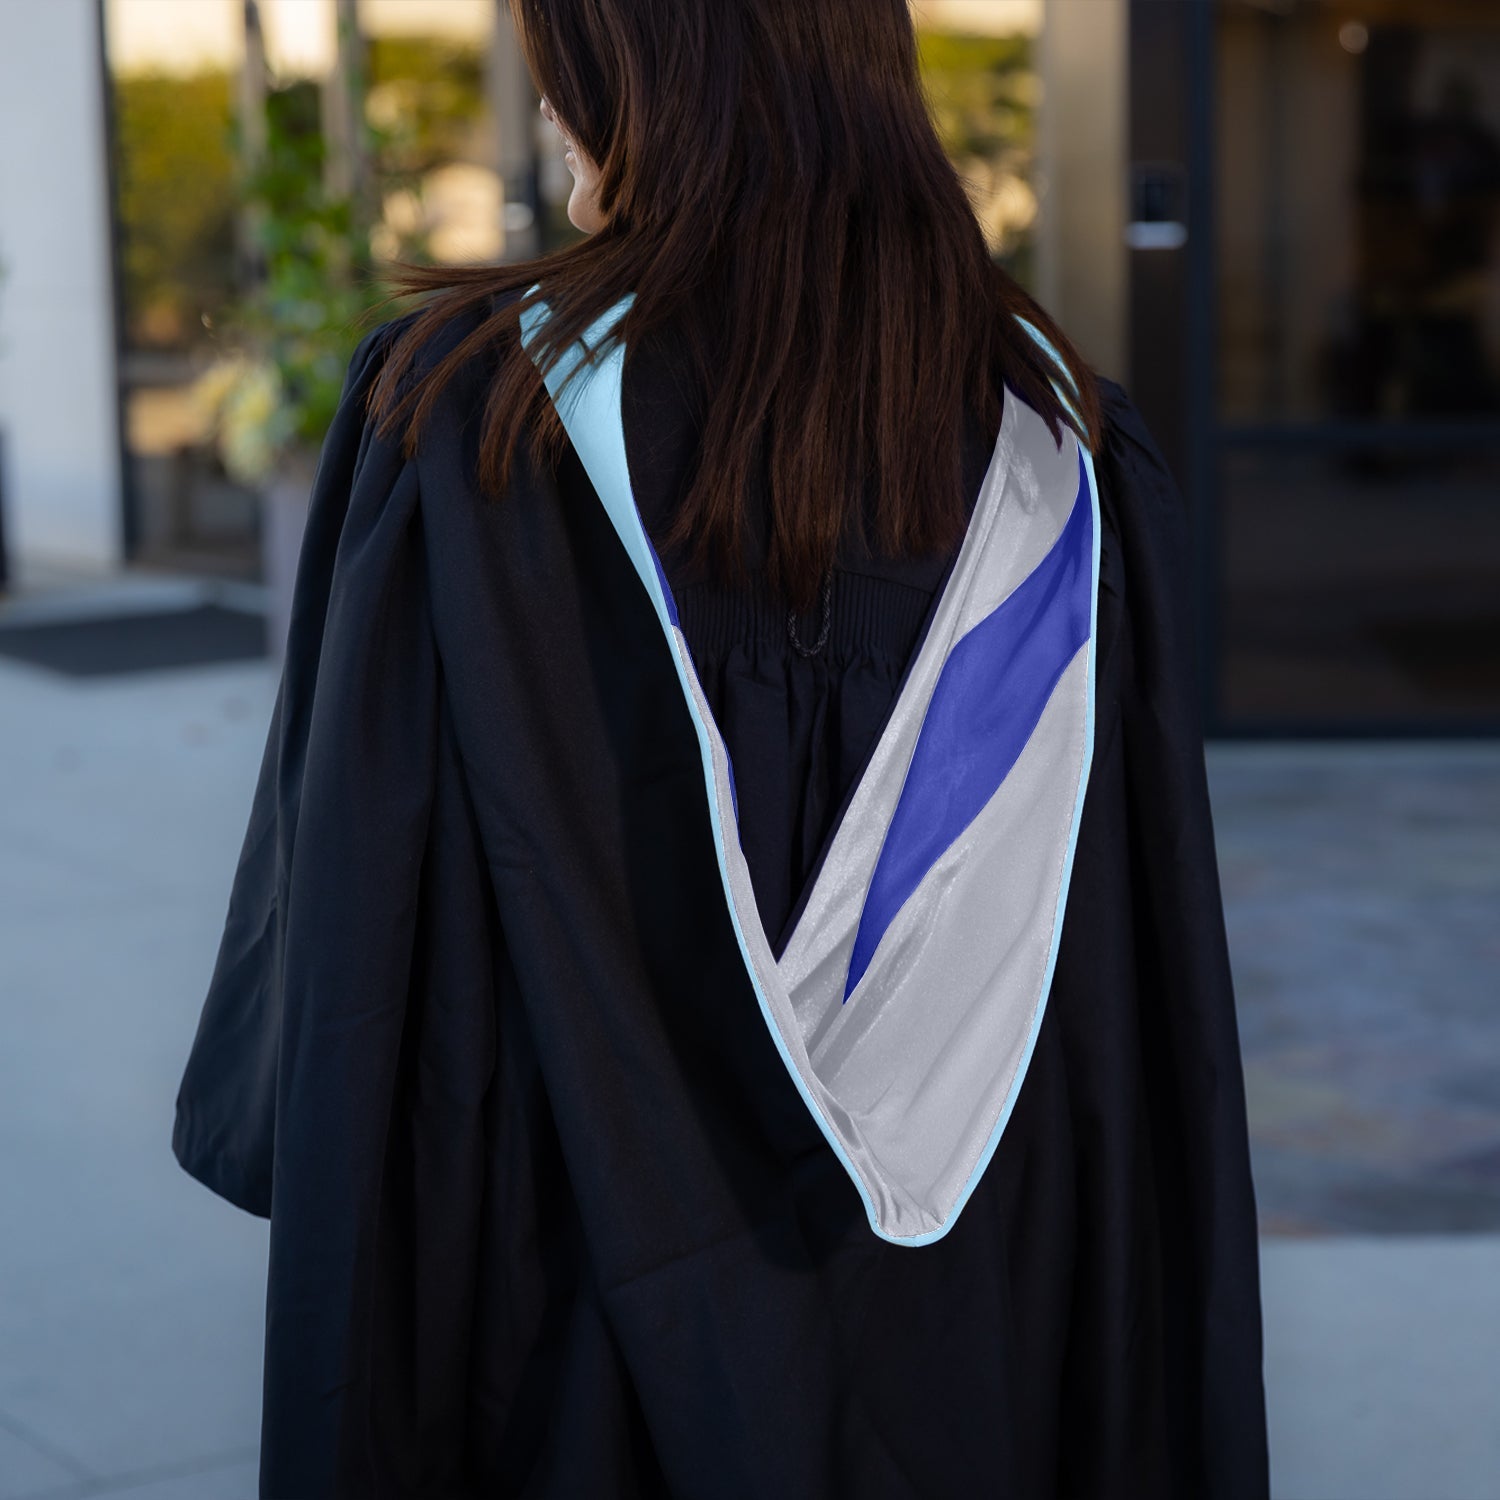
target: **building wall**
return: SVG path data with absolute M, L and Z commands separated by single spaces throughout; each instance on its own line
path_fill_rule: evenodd
M 0 429 L 5 434 L 3 487 L 7 542 L 13 577 L 23 585 L 32 571 L 53 566 L 87 572 L 107 571 L 123 559 L 123 539 L 112 282 L 98 12 L 94 0 L 47 0 L 43 3 L 0 3 L 0 91 L 10 128 L 0 132 L 0 309 Z

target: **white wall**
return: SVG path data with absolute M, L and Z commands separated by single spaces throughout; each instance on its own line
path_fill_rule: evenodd
M 24 584 L 34 566 L 54 564 L 90 572 L 108 571 L 122 560 L 122 512 L 102 92 L 96 0 L 0 0 L 0 263 L 0 427 L 4 433 L 6 533 L 14 580 Z

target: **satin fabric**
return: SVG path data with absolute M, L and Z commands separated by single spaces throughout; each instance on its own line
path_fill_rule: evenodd
M 1123 391 L 1105 383 L 1097 743 L 1048 1013 L 1003 1143 L 951 1234 L 917 1252 L 872 1238 L 855 1191 L 808 1115 L 768 1037 L 734 941 L 717 876 L 694 734 L 656 618 L 572 454 L 552 476 L 526 458 L 500 502 L 481 501 L 472 481 L 484 360 L 448 390 L 417 458 L 372 435 L 361 406 L 395 324 L 362 342 L 320 464 L 294 601 L 289 649 L 216 964 L 179 1093 L 172 1145 L 185 1170 L 271 1226 L 260 1494 L 264 1497 L 781 1496 L 1265 1497 L 1266 1470 L 1255 1227 L 1238 1048 L 1193 687 L 1184 512 L 1164 464 Z M 773 665 L 771 636 L 718 647 L 685 569 L 671 579 L 710 700 L 734 756 L 743 823 L 767 930 L 785 932 L 882 714 L 892 657 L 843 674 L 837 656 Z M 659 523 L 691 461 L 695 400 L 645 353 L 626 369 L 631 470 L 658 478 L 641 511 Z M 940 584 L 948 558 L 892 566 L 892 649 L 912 635 L 909 588 Z

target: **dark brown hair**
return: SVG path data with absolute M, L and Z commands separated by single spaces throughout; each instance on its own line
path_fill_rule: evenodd
M 692 483 L 664 541 L 741 578 L 750 478 L 761 471 L 770 485 L 769 584 L 794 606 L 810 608 L 850 518 L 868 494 L 876 546 L 897 556 L 952 548 L 966 529 L 962 450 L 966 402 L 992 433 L 999 429 L 1003 380 L 1046 419 L 1056 439 L 1068 417 L 1050 382 L 1058 376 L 1082 414 L 1081 438 L 1097 452 L 1102 416 L 1090 369 L 1046 312 L 991 258 L 959 177 L 943 153 L 925 103 L 908 0 L 510 0 L 523 51 L 538 90 L 600 170 L 599 205 L 608 223 L 585 241 L 525 262 L 477 267 L 394 266 L 386 275 L 394 296 L 432 294 L 394 343 L 371 398 L 383 434 L 400 429 L 409 455 L 443 384 L 480 351 L 500 352 L 480 432 L 480 482 L 491 494 L 504 492 L 517 440 L 529 431 L 552 462 L 565 445 L 560 422 L 517 332 L 522 293 L 536 282 L 553 313 L 533 351 L 549 363 L 628 292 L 635 297 L 617 332 L 627 346 L 664 324 L 680 329 L 705 395 L 702 440 Z M 449 320 L 479 314 L 478 324 L 419 380 L 404 381 L 420 347 Z M 1053 342 L 1068 369 L 1059 372 L 1016 318 L 1025 317 Z

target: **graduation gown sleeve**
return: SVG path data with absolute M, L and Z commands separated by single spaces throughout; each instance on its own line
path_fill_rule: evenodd
M 317 470 L 295 586 L 286 658 L 214 969 L 177 1098 L 172 1150 L 187 1172 L 240 1208 L 270 1218 L 261 1494 L 359 1494 L 372 1466 L 416 1493 L 461 1459 L 462 1392 L 452 1388 L 464 1346 L 484 1154 L 479 1108 L 494 1062 L 492 966 L 499 949 L 471 811 L 452 738 L 431 622 L 416 465 L 367 426 L 363 403 L 397 324 L 382 325 L 358 346 Z M 403 1424 L 387 1424 L 399 1451 L 381 1457 L 371 1413 L 397 1393 L 420 1389 L 431 1447 L 423 1452 Z M 419 1305 L 382 1319 L 375 1303 L 389 1286 L 417 1287 Z M 417 1343 L 375 1348 L 378 1335 Z M 394 1378 L 374 1392 L 372 1370 Z
M 1121 718 L 1122 747 L 1141 858 L 1135 889 L 1140 922 L 1151 940 L 1143 945 L 1143 1028 L 1157 1128 L 1158 1172 L 1181 1193 L 1182 1229 L 1164 1242 L 1165 1275 L 1180 1293 L 1171 1303 L 1201 1380 L 1196 1417 L 1203 1494 L 1257 1497 L 1267 1490 L 1257 1225 L 1242 1064 L 1200 722 L 1185 504 L 1135 406 L 1128 404 L 1114 413 L 1118 457 L 1140 508 L 1134 529 L 1122 538 L 1130 590 L 1130 678 L 1135 688 Z
M 1163 1465 L 1188 1492 L 1219 1497 L 1264 1497 L 1268 1487 L 1256 1218 L 1239 1039 L 1199 715 L 1187 506 L 1139 411 L 1120 386 L 1105 380 L 1101 391 L 1108 427 L 1100 468 L 1102 491 L 1114 511 L 1106 530 L 1114 552 L 1111 656 L 1101 671 L 1116 743 L 1100 746 L 1095 831 L 1119 864 L 1106 898 L 1116 908 L 1114 919 L 1093 931 L 1128 931 L 1132 1011 L 1120 1009 L 1110 1019 L 1133 1024 L 1135 1037 L 1112 1036 L 1118 1054 L 1104 1064 L 1123 1077 L 1123 1059 L 1137 1056 L 1143 1143 L 1131 1172 L 1139 1214 L 1153 1198 L 1165 1377 L 1158 1395 L 1164 1424 Z M 1069 958 L 1110 974 L 1112 954 L 1089 939 L 1090 912 L 1081 905 Z M 1123 1323 L 1139 1305 L 1126 1291 L 1112 1299 Z M 1100 1334 L 1100 1347 L 1113 1351 L 1117 1342 Z M 1124 1174 L 1126 1154 L 1111 1169 Z M 1100 849 L 1098 867 L 1112 863 Z
M 331 700 L 351 692 L 342 658 L 356 646 L 350 634 L 376 551 L 400 529 L 415 500 L 409 492 L 384 505 L 393 478 L 388 457 L 370 471 L 363 404 L 394 326 L 388 323 L 363 338 L 350 361 L 338 410 L 321 450 L 297 572 L 286 652 L 215 965 L 177 1099 L 171 1147 L 183 1168 L 216 1193 L 254 1215 L 271 1216 L 278 1076 L 283 1029 L 289 896 L 306 799 L 314 842 L 329 835 L 329 795 L 346 802 L 360 799 L 365 766 L 356 761 L 334 771 L 338 739 L 405 759 L 406 771 L 418 771 L 429 752 L 417 736 L 395 748 L 340 717 L 362 705 Z M 417 703 L 431 700 L 431 653 L 408 649 L 385 670 L 407 670 Z M 406 578 L 386 596 L 387 623 L 396 610 L 420 622 L 423 604 L 414 579 Z M 320 854 L 313 846 L 297 872 L 302 893 L 311 887 L 305 870 Z

